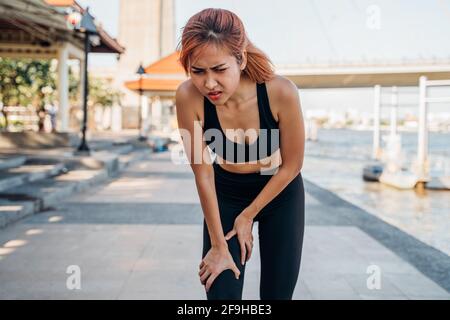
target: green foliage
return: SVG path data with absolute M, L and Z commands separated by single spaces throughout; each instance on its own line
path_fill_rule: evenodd
M 12 106 L 19 105 L 29 107 L 34 106 L 40 119 L 39 128 L 42 128 L 45 112 L 44 108 L 47 103 L 54 103 L 57 99 L 57 64 L 55 60 L 10 59 L 10 58 L 0 58 L 0 106 Z M 89 86 L 89 105 L 99 105 L 107 107 L 120 102 L 121 93 L 117 90 L 113 89 L 108 80 L 90 77 Z M 79 103 L 81 97 L 79 75 L 74 73 L 69 67 L 69 102 L 73 105 Z M 8 128 L 8 113 L 2 110 L 4 118 L 0 124 L 0 128 Z
M 91 77 L 89 79 L 89 105 L 100 105 L 106 107 L 110 107 L 116 103 L 120 103 L 121 93 L 117 90 L 112 88 L 111 84 L 107 80 L 99 78 Z
M 6 58 L 0 58 L 0 99 L 4 105 L 19 105 L 28 106 L 32 104 L 42 105 L 50 99 L 54 99 L 54 94 L 56 87 L 55 73 L 49 60 L 38 60 L 24 59 L 18 60 Z

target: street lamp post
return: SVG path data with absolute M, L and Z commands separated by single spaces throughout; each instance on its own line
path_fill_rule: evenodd
M 89 8 L 86 8 L 81 20 L 80 24 L 77 30 L 85 34 L 84 43 L 84 55 L 85 57 L 83 74 L 84 72 L 84 80 L 83 103 L 83 112 L 82 135 L 82 139 L 77 151 L 84 154 L 89 154 L 90 150 L 86 140 L 86 135 L 88 116 L 88 111 L 87 107 L 89 90 L 88 71 L 88 56 L 90 49 L 90 35 L 97 35 L 97 29 L 95 25 L 92 17 L 89 12 Z
M 147 138 L 145 134 L 144 136 L 143 129 L 143 124 L 142 126 L 143 119 L 142 115 L 143 109 L 143 91 L 142 84 L 143 74 L 145 74 L 145 70 L 142 65 L 141 63 L 136 73 L 139 75 L 139 110 L 138 119 L 139 125 L 138 123 L 139 131 L 139 136 L 138 141 L 143 141 L 147 140 Z

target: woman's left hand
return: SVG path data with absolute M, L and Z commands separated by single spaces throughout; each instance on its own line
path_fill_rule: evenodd
M 253 219 L 244 214 L 245 210 L 236 217 L 233 228 L 230 232 L 229 231 L 225 237 L 226 241 L 230 239 L 234 236 L 237 235 L 241 250 L 241 261 L 242 265 L 250 259 L 252 251 L 253 245 L 253 233 L 252 235 Z

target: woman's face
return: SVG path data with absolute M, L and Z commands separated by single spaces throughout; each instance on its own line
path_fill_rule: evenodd
M 200 54 L 193 53 L 190 68 L 190 73 L 192 81 L 199 91 L 210 100 L 213 104 L 218 105 L 224 104 L 228 99 L 236 90 L 240 84 L 241 68 L 245 67 L 244 63 L 240 66 L 235 56 L 231 55 L 225 50 L 218 48 L 214 45 L 207 45 Z

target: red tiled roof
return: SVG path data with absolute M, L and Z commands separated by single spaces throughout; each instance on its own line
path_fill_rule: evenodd
M 175 52 L 145 67 L 145 74 L 143 79 L 124 82 L 126 87 L 131 90 L 158 91 L 176 91 L 177 87 L 183 82 L 186 77 L 184 70 L 178 60 L 179 58 L 179 52 L 175 50 Z M 145 75 L 150 75 L 146 79 Z
M 184 70 L 178 60 L 179 58 L 179 51 L 175 51 L 175 52 L 151 64 L 144 69 L 147 74 L 184 74 Z
M 71 6 L 75 4 L 75 1 L 73 0 L 45 0 L 46 3 L 50 5 L 57 6 Z
M 139 80 L 129 81 L 125 82 L 126 87 L 131 90 L 139 90 L 141 85 L 141 89 L 144 91 L 175 91 L 178 87 L 184 80 L 172 79 L 149 79 L 143 78 L 141 84 Z

